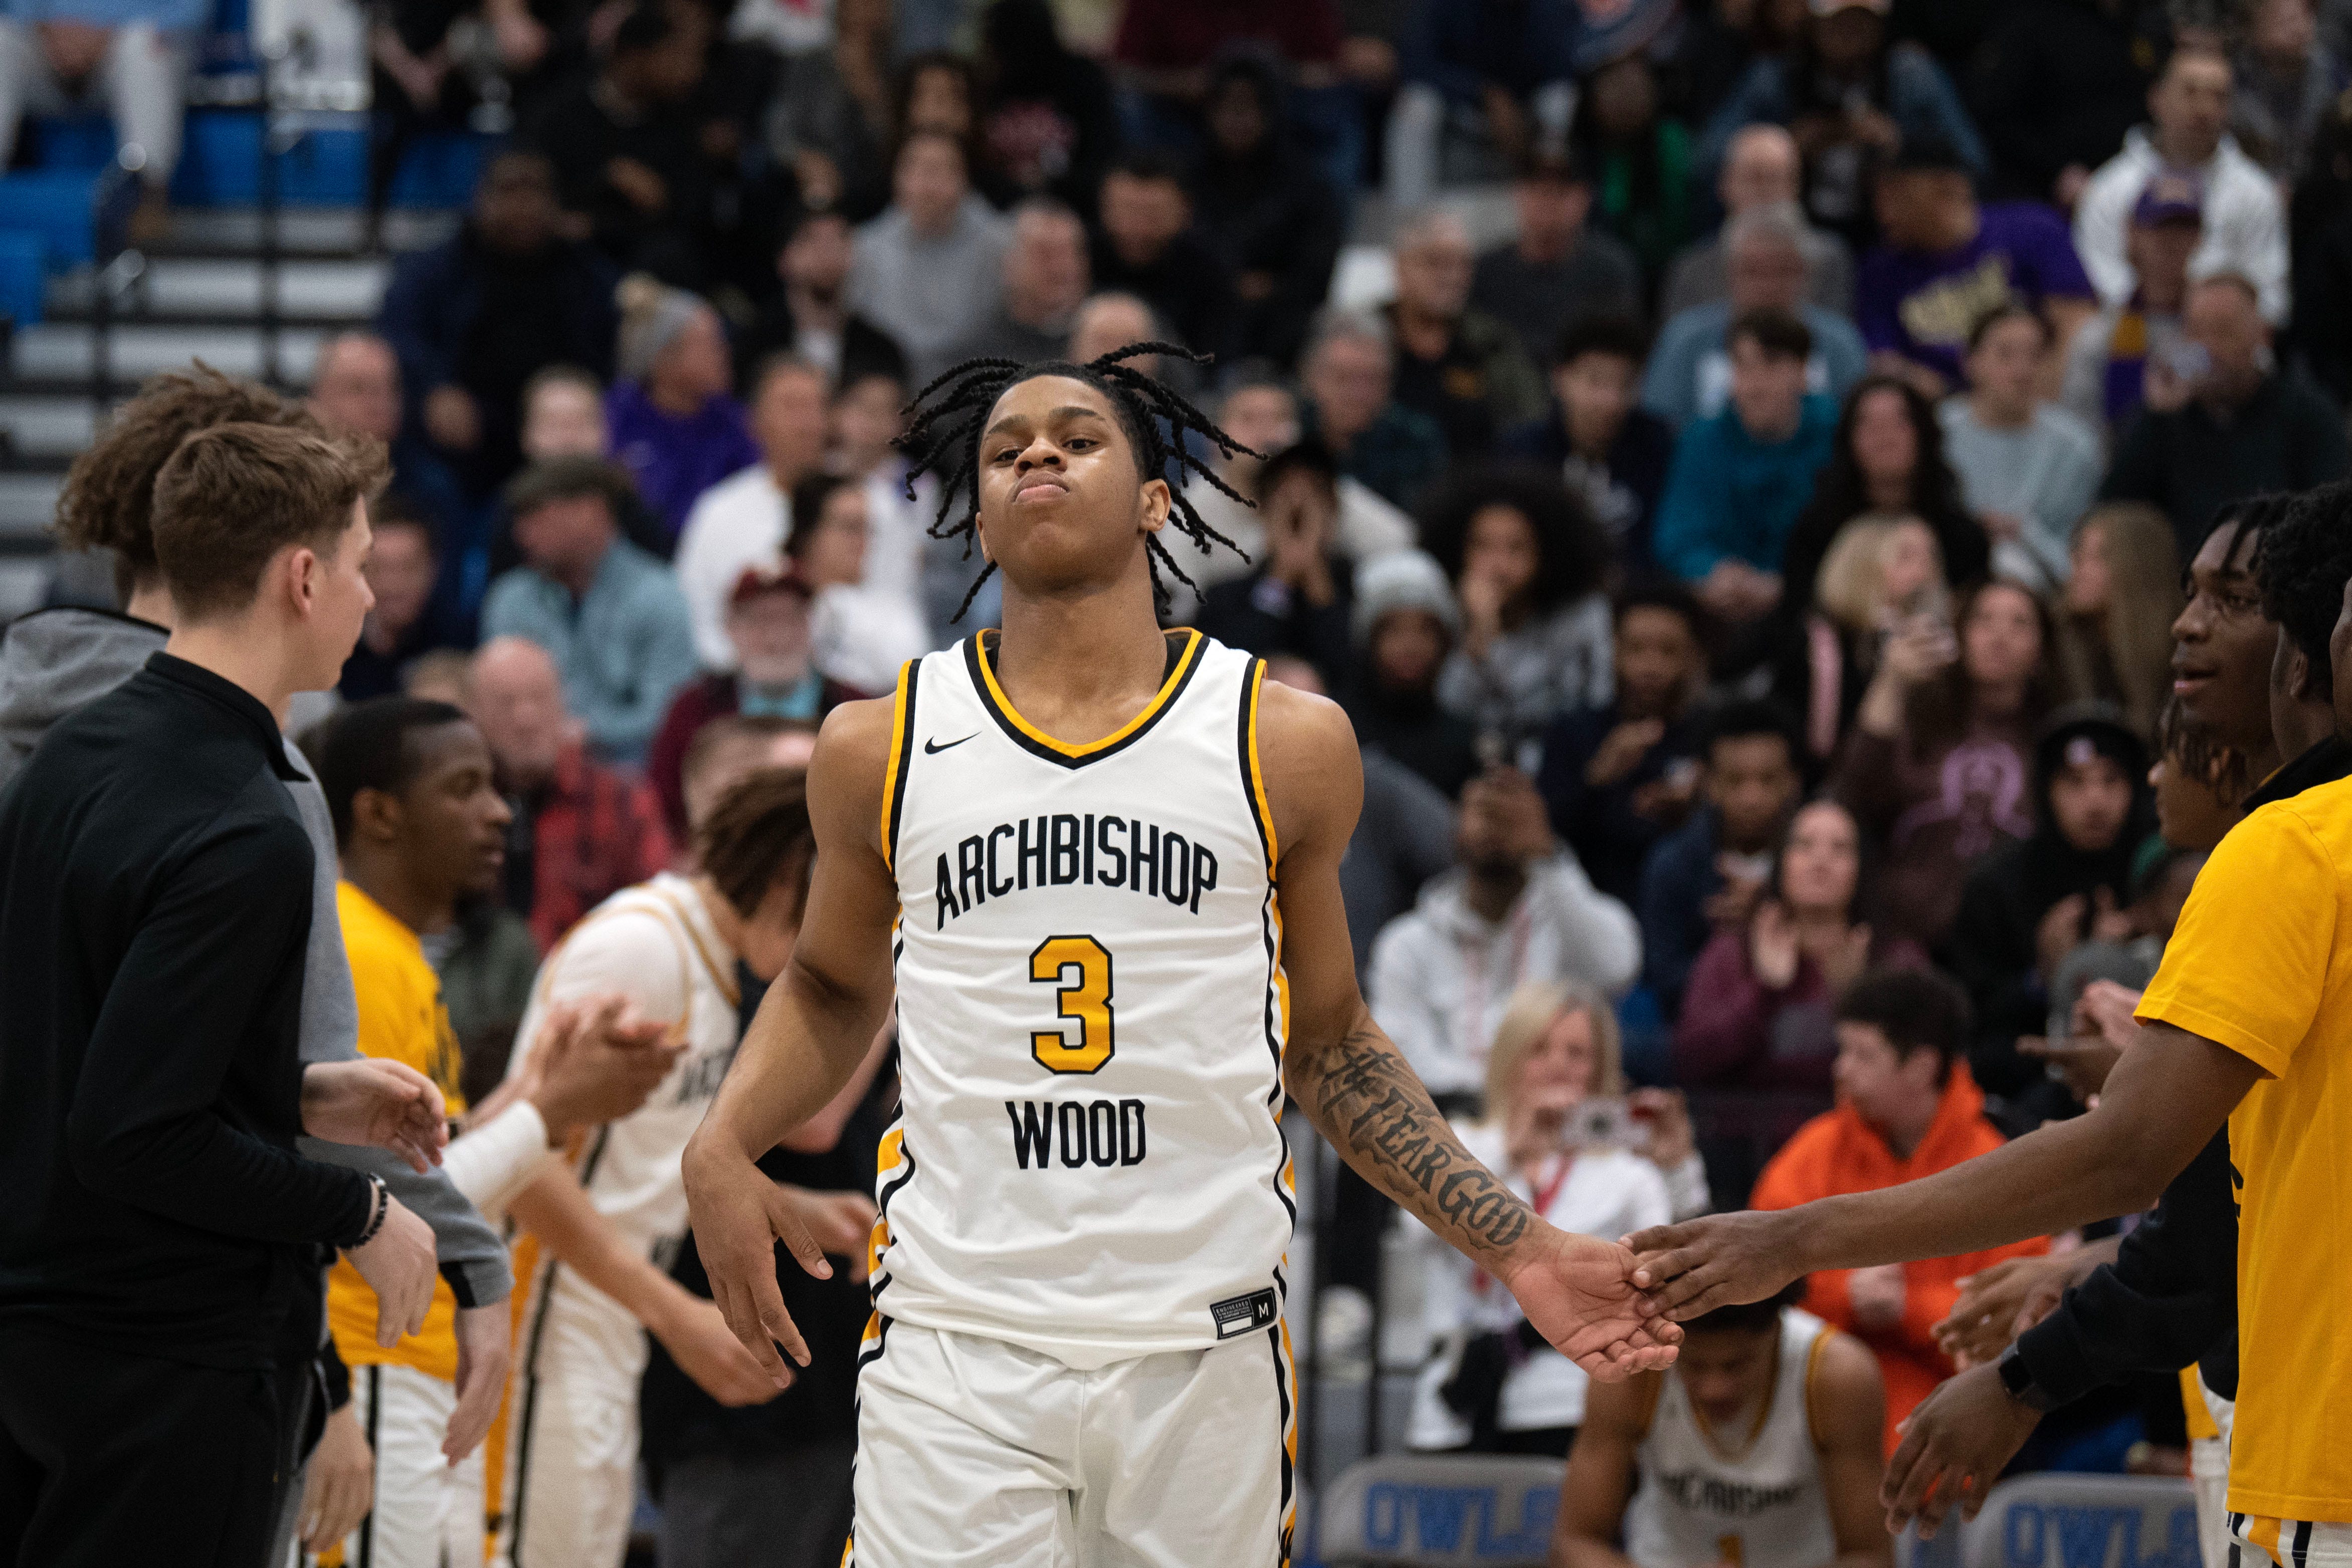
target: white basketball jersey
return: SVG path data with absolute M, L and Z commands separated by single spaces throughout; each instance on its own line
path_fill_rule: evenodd
M 992 632 L 909 663 L 901 672 L 882 829 L 901 905 L 895 948 L 902 1088 L 900 1111 L 879 1148 L 873 1289 L 878 1312 L 928 1327 L 998 1337 L 1086 1368 L 1270 1330 L 1281 1320 L 1284 1254 L 1296 1215 L 1286 1145 L 1278 1127 L 1287 1000 L 1271 868 L 1279 855 L 1257 765 L 1255 727 L 1262 663 L 1190 630 L 1170 633 L 1168 676 L 1150 705 L 1116 733 L 1082 747 L 1046 737 L 1016 714 L 994 681 Z
M 1747 1568 L 1817 1568 L 1838 1555 L 1810 1410 L 1810 1388 L 1819 1354 L 1832 1331 L 1820 1320 L 1794 1308 L 1782 1310 L 1777 1371 L 1760 1421 L 1748 1435 L 1711 1433 L 1692 1405 L 1678 1371 L 1668 1371 L 1646 1434 L 1636 1453 L 1641 1479 L 1625 1521 L 1626 1554 L 1637 1568 L 1695 1568 L 1723 1562 Z
M 640 1016 L 673 1024 L 688 1047 L 640 1109 L 593 1131 L 576 1162 L 580 1181 L 594 1206 L 638 1250 L 667 1266 L 688 1226 L 681 1166 L 682 1152 L 714 1097 L 740 1041 L 733 952 L 723 943 L 690 879 L 666 872 L 612 895 L 573 927 L 542 963 L 508 1071 L 511 1078 L 535 1048 L 546 1013 L 554 1004 L 617 993 L 629 998 Z

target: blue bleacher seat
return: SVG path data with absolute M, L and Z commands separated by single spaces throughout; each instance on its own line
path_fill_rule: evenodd
M 47 244 L 41 234 L 0 229 L 0 317 L 9 318 L 19 328 L 37 324 L 42 320 L 45 293 Z
M 99 175 L 91 170 L 41 170 L 22 172 L 0 177 L 0 232 L 34 235 L 43 243 L 46 264 L 52 271 L 91 261 L 95 249 L 92 203 Z

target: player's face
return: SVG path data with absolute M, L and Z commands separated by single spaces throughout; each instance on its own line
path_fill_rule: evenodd
M 1685 1340 L 1676 1359 L 1675 1373 L 1682 1380 L 1695 1407 L 1713 1428 L 1734 1427 L 1761 1399 L 1773 1373 L 1773 1351 L 1778 1332 L 1777 1326 L 1754 1329 L 1725 1329 L 1692 1333 Z
M 1144 572 L 1144 536 L 1165 525 L 1171 500 L 1167 484 L 1156 476 L 1140 482 L 1138 459 L 1105 395 L 1087 383 L 1062 376 L 1037 376 L 1017 384 L 1001 396 L 988 416 L 979 452 L 979 523 L 982 548 L 1013 591 L 1045 595 L 1098 588 L 1129 572 Z
M 2189 567 L 2190 599 L 2174 623 L 2173 689 L 2189 718 L 2240 751 L 2260 753 L 2273 743 L 2269 721 L 2268 681 L 2279 628 L 2263 616 L 2258 584 L 2247 564 L 2253 549 L 2240 547 L 2240 529 L 2227 526 L 2215 530 L 2200 549 Z
M 420 766 L 402 797 L 400 853 L 427 879 L 454 895 L 493 891 L 503 866 L 505 837 L 512 814 L 495 786 L 491 755 L 479 730 L 468 721 L 413 733 L 409 742 L 420 752 Z

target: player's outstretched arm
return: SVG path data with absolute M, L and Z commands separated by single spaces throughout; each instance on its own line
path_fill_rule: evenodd
M 1614 1243 L 1562 1233 L 1548 1224 L 1465 1150 L 1398 1049 L 1375 1022 L 1358 988 L 1338 871 L 1361 804 L 1361 768 L 1350 726 L 1335 704 L 1268 682 L 1260 699 L 1259 745 L 1275 829 L 1283 960 L 1291 990 L 1290 1032 L 1285 1058 L 1286 1087 L 1338 1151 L 1364 1177 L 1513 1290 L 1530 1321 L 1557 1347 L 1594 1376 L 1609 1381 L 1670 1363 L 1680 1331 L 1671 1324 L 1646 1321 L 1630 1280 L 1633 1255 Z
M 1634 1568 L 1620 1548 L 1625 1515 L 1636 1481 L 1637 1453 L 1658 1395 L 1660 1373 L 1648 1373 L 1612 1386 L 1594 1387 L 1588 1392 L 1584 1418 L 1570 1452 L 1548 1557 L 1548 1568 Z
M 1874 1192 L 1832 1197 L 1784 1210 L 1721 1215 L 1638 1233 L 1626 1240 L 1642 1258 L 1637 1282 L 1650 1292 L 1644 1306 L 1683 1321 L 1725 1304 L 1761 1300 L 1805 1273 L 1971 1253 L 2140 1210 L 2154 1203 L 2167 1184 L 2206 1143 L 2260 1075 L 2253 1061 L 2212 1041 L 2162 1024 L 2147 1026 L 2112 1073 L 2096 1108 L 2083 1117 L 2057 1122 L 1927 1178 Z
M 1857 1339 L 1833 1330 L 1814 1370 L 1810 1400 L 1813 1431 L 1837 1554 L 1827 1568 L 1889 1568 L 1893 1561 L 1892 1539 L 1881 1524 L 1879 1491 L 1884 1468 L 1885 1387 L 1875 1355 Z
M 683 1163 L 693 1229 L 719 1306 L 734 1333 L 782 1385 L 791 1375 L 777 1350 L 779 1342 L 804 1366 L 810 1352 L 782 1303 L 775 1277 L 773 1245 L 781 1239 L 811 1275 L 830 1276 L 823 1252 L 787 1198 L 754 1163 L 797 1127 L 824 1110 L 861 1065 L 892 995 L 891 931 L 898 902 L 881 842 L 881 804 L 892 722 L 890 702 L 846 703 L 826 718 L 808 774 L 808 800 L 817 852 L 793 960 L 767 994 Z

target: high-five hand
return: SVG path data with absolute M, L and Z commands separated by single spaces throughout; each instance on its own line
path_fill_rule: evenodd
M 1770 1296 L 1808 1270 L 1790 1219 L 1794 1211 L 1747 1211 L 1706 1216 L 1676 1225 L 1651 1228 L 1625 1238 L 1625 1245 L 1638 1255 L 1632 1282 L 1644 1294 L 1643 1308 L 1648 1313 L 1683 1323 L 1719 1306 L 1757 1301 Z
M 1559 1230 L 1537 1218 L 1516 1248 L 1505 1280 L 1528 1320 L 1556 1349 L 1599 1382 L 1618 1382 L 1636 1373 L 1667 1367 L 1675 1358 L 1682 1332 L 1678 1325 L 1642 1314 L 1640 1295 L 1631 1279 L 1635 1258 L 1625 1247 Z
M 431 1080 L 411 1067 L 382 1058 L 308 1065 L 300 1080 L 299 1100 L 303 1132 L 325 1142 L 386 1148 L 400 1156 L 421 1174 L 438 1163 L 448 1138 L 446 1101 Z

